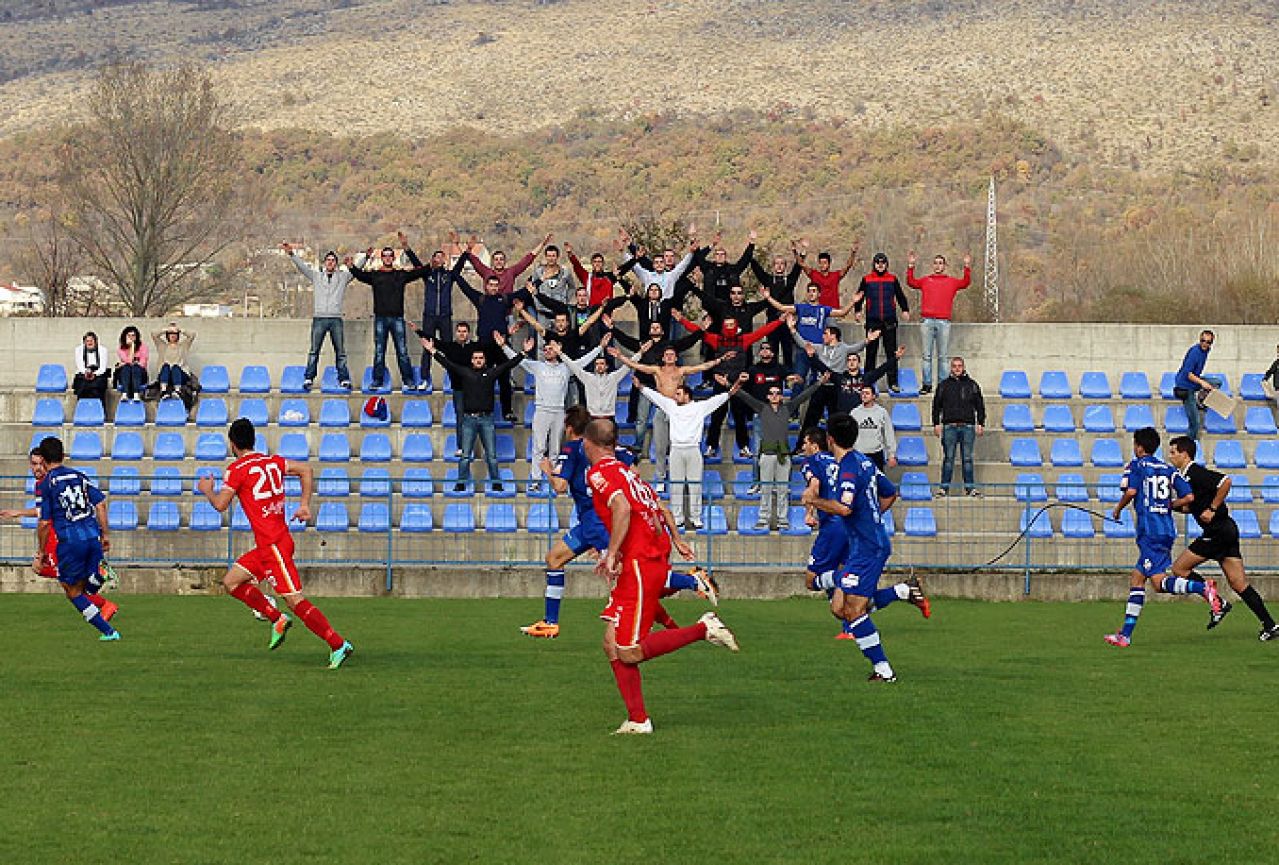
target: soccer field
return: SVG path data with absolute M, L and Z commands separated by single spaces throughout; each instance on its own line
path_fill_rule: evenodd
M 300 625 L 277 653 L 266 652 L 268 629 L 227 597 L 122 597 L 121 643 L 103 646 L 63 599 L 45 595 L 0 598 L 4 642 L 0 863 L 451 863 L 862 862 L 866 863 L 1275 862 L 1279 843 L 1275 686 L 1279 646 L 1257 643 L 1255 623 L 1242 607 L 1210 634 L 1203 603 L 1148 605 L 1130 650 L 1112 649 L 1100 641 L 1122 618 L 1122 603 L 1078 604 L 938 602 L 929 622 L 904 603 L 876 615 L 899 683 L 867 685 L 868 666 L 816 600 L 724 602 L 720 613 L 743 643 L 738 656 L 703 643 L 644 665 L 646 695 L 657 731 L 651 737 L 610 737 L 625 714 L 599 647 L 598 601 L 566 601 L 564 635 L 554 642 L 523 638 L 515 628 L 538 617 L 541 601 L 322 599 L 321 606 L 358 651 L 342 670 L 325 670 L 327 648 Z M 691 623 L 704 607 L 693 599 L 669 605 L 680 623 Z

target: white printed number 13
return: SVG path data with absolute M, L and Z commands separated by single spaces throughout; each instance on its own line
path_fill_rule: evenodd
M 277 465 L 269 463 L 263 466 L 254 466 L 249 469 L 249 473 L 256 479 L 253 488 L 253 496 L 255 500 L 264 500 L 282 496 L 284 491 L 281 471 Z

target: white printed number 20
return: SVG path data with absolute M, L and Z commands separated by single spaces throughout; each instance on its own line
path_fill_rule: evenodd
M 255 500 L 265 500 L 281 496 L 284 492 L 282 474 L 278 466 L 271 463 L 261 466 L 250 467 L 249 472 L 255 479 L 253 487 L 253 496 Z

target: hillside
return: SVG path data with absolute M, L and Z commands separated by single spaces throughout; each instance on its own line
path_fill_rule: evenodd
M 465 126 L 509 135 L 568 123 L 581 116 L 622 121 L 659 112 L 691 117 L 747 108 L 774 117 L 834 117 L 865 129 L 945 125 L 997 111 L 1098 162 L 1130 170 L 1199 171 L 1202 163 L 1222 160 L 1272 162 L 1279 157 L 1269 144 L 1279 135 L 1279 30 L 1276 4 L 1199 0 L 1177 3 L 1070 0 L 885 0 L 855 4 L 826 0 L 766 0 L 438 2 L 420 0 L 211 0 L 93 3 L 80 0 L 9 3 L 0 20 L 0 137 L 74 117 L 96 64 L 120 57 L 209 59 L 245 126 L 352 134 L 390 132 L 417 137 Z

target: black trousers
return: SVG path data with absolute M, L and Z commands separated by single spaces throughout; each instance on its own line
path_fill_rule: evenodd
M 865 363 L 865 369 L 875 369 L 878 350 L 881 343 L 887 355 L 885 359 L 889 387 L 898 385 L 898 362 L 896 357 L 898 320 L 867 319 L 865 327 L 867 333 L 873 330 L 880 330 L 881 334 L 878 340 L 868 343 L 866 348 Z
M 710 446 L 719 449 L 723 425 L 729 411 L 732 411 L 734 422 L 734 435 L 736 446 L 739 450 L 750 445 L 750 433 L 749 424 L 754 412 L 750 406 L 734 397 L 711 414 L 707 440 Z M 729 389 L 716 382 L 714 388 L 716 394 L 722 393 Z

